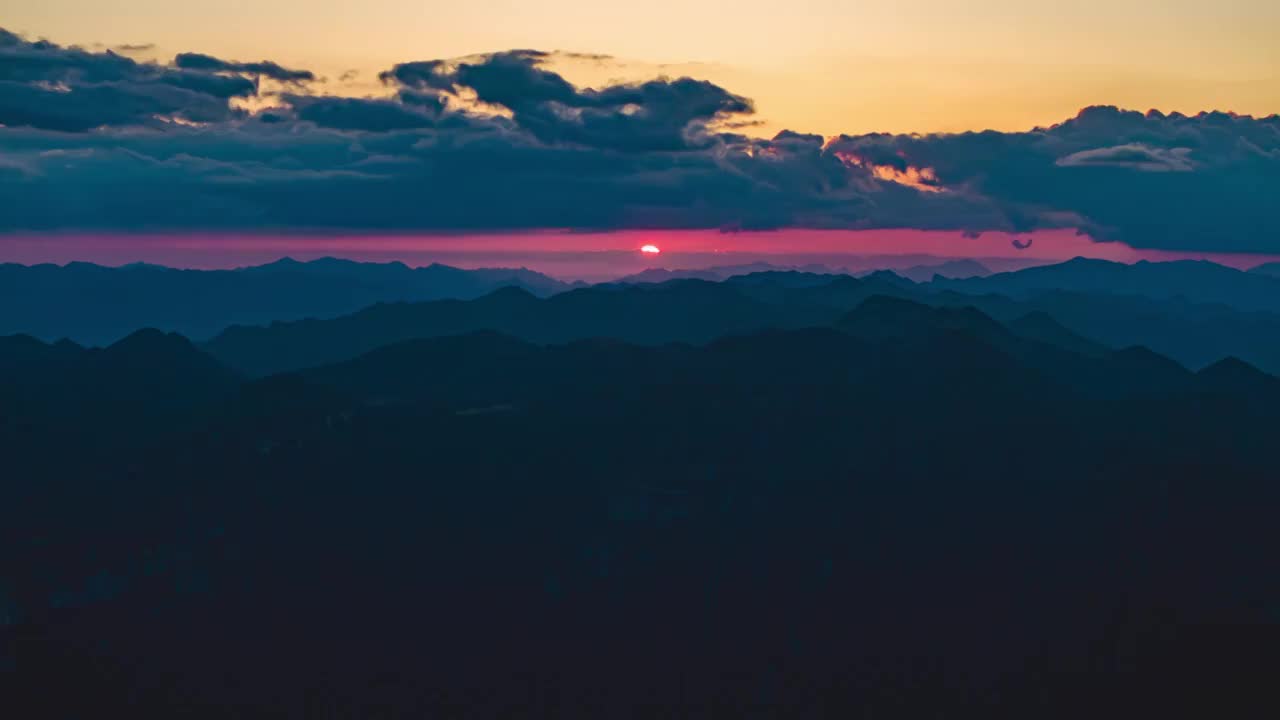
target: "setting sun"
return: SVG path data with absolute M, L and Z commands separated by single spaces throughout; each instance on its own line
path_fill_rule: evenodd
M 657 254 L 662 251 L 655 245 L 650 244 L 646 244 L 640 248 L 641 253 L 653 254 Z

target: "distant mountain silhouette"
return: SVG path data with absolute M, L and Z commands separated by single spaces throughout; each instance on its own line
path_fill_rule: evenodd
M 1071 332 L 1114 348 L 1140 344 L 1167 355 L 1190 367 L 1202 367 L 1226 356 L 1235 355 L 1270 371 L 1280 372 L 1280 313 L 1243 311 L 1220 304 L 1196 303 L 1181 299 L 1157 299 L 1126 294 L 1088 293 L 1054 290 L 1032 293 L 1016 299 L 994 294 L 984 295 L 959 294 L 948 290 L 930 296 L 925 302 L 949 304 L 972 304 L 1001 320 L 1010 322 L 1029 312 L 1043 312 Z M 915 288 L 928 296 L 935 283 Z
M 503 332 L 535 342 L 562 342 L 585 337 L 613 337 L 639 343 L 702 342 L 725 333 L 831 323 L 873 294 L 890 295 L 941 306 L 977 308 L 1027 335 L 1040 331 L 1048 344 L 1099 343 L 1111 349 L 1141 344 L 1195 369 L 1232 355 L 1270 372 L 1280 372 L 1280 310 L 1280 279 L 1201 262 L 1121 264 L 1083 259 L 983 277 L 933 279 L 941 265 L 872 272 L 857 278 L 827 272 L 832 268 L 778 269 L 764 263 L 685 272 L 657 270 L 593 288 L 571 286 L 524 270 L 460 270 L 439 265 L 414 270 L 398 263 L 368 264 L 328 258 L 305 263 L 290 260 L 234 271 L 178 271 L 143 264 L 114 269 L 79 263 L 66 266 L 0 266 L 0 332 L 25 332 L 47 341 L 66 336 L 87 344 L 107 344 L 143 326 L 177 330 L 196 338 L 217 336 L 208 345 L 225 363 L 259 374 L 338 361 L 398 340 L 484 330 Z M 419 305 L 437 298 L 478 299 L 500 287 L 519 287 L 540 298 L 573 288 L 585 294 L 546 307 L 501 297 L 472 305 Z M 665 285 L 684 275 L 725 286 L 674 290 Z M 978 264 L 954 260 L 947 273 L 981 272 Z M 1043 314 L 1061 327 L 1049 329 Z
M 1270 372 L 1280 372 L 1280 313 L 1236 310 L 1226 305 L 1190 301 L 1184 298 L 1160 299 L 1124 292 L 1084 292 L 1048 289 L 1007 296 L 987 289 L 979 279 L 957 291 L 952 281 L 915 284 L 890 272 L 877 272 L 862 279 L 881 283 L 874 292 L 913 299 L 927 304 L 957 307 L 972 306 L 1013 327 L 1020 318 L 1032 313 L 1044 313 L 1070 333 L 1114 349 L 1141 344 L 1196 369 L 1233 354 Z M 866 297 L 868 290 L 838 280 L 813 288 L 804 301 L 851 307 Z M 1060 334 L 1059 340 L 1050 344 L 1074 343 Z M 1031 273 L 1043 268 L 1034 268 L 1017 273 Z
M 180 270 L 142 264 L 111 268 L 85 263 L 28 266 L 0 264 L 0 334 L 25 333 L 48 340 L 67 337 L 84 344 L 109 344 L 140 328 L 156 327 L 198 338 L 208 337 L 231 324 L 343 315 L 377 302 L 479 297 L 499 287 L 516 286 L 542 296 L 562 291 L 571 286 L 525 269 L 464 270 L 441 265 L 411 268 L 401 263 L 361 263 L 330 258 L 301 263 L 287 258 L 267 265 L 231 270 Z
M 721 281 L 740 276 L 762 273 L 779 272 L 790 272 L 820 275 L 849 275 L 848 269 L 831 267 L 819 264 L 794 265 L 783 265 L 764 262 L 755 262 L 741 265 L 716 266 L 694 269 L 675 269 L 653 268 L 619 278 L 612 282 L 624 284 L 647 283 L 659 283 L 681 279 L 696 279 L 710 281 Z
M 1280 262 L 1271 262 L 1256 266 L 1250 269 L 1249 272 L 1264 275 L 1276 277 L 1280 277 Z
M 720 335 L 766 329 L 829 325 L 873 295 L 896 297 L 941 307 L 975 307 L 1020 335 L 1087 355 L 1099 355 L 1104 349 L 1143 345 L 1196 369 L 1227 356 L 1237 356 L 1268 371 L 1280 372 L 1280 314 L 1234 310 L 1226 306 L 1147 298 L 1133 295 L 1046 290 L 1015 298 L 997 294 L 967 294 L 948 289 L 947 282 L 918 284 L 886 270 L 859 277 L 774 271 L 732 277 L 724 281 L 682 280 L 656 284 L 607 284 L 563 293 L 544 301 L 512 289 L 472 301 L 383 304 L 337 319 L 277 323 L 263 327 L 230 327 L 204 346 L 225 364 L 256 376 L 349 359 L 380 346 L 409 339 L 492 330 L 535 342 L 563 342 L 594 337 L 611 337 L 636 343 L 705 342 Z
M 981 278 L 945 279 L 935 283 L 938 287 L 968 294 L 994 293 L 1021 298 L 1051 290 L 1114 295 L 1136 295 L 1160 300 L 1181 299 L 1197 303 L 1221 303 L 1240 310 L 1280 312 L 1280 279 L 1256 272 L 1245 272 L 1206 261 L 1139 262 L 1127 264 L 1094 259 L 1076 258 L 1063 263 L 1043 266 Z
M 1013 342 L 1014 334 L 988 316 L 972 307 L 936 307 L 889 295 L 872 295 L 839 321 L 838 326 L 868 340 L 879 342 L 887 340 L 917 340 L 939 332 L 963 332 L 982 339 L 997 347 Z
M 946 357 L 949 361 L 928 360 L 951 370 L 957 365 L 968 364 L 973 372 L 1002 368 L 1009 372 L 1031 372 L 1058 387 L 1070 387 L 1075 392 L 1094 396 L 1117 397 L 1137 393 L 1169 393 L 1194 392 L 1200 389 L 1195 376 L 1176 362 L 1140 346 L 1113 351 L 1075 335 L 1040 313 L 1024 316 L 1005 326 L 973 307 L 935 307 L 895 297 L 873 296 L 840 320 L 836 327 L 876 344 L 900 344 L 908 356 L 899 362 L 908 363 L 923 355 Z M 1261 389 L 1268 385 L 1260 380 L 1253 385 Z
M 1037 310 L 1007 322 L 1008 328 L 1016 334 L 1022 337 L 1058 347 L 1084 356 L 1095 357 L 1106 355 L 1110 351 L 1106 346 L 1070 331 L 1045 312 Z
M 976 277 L 984 277 L 992 274 L 990 269 L 976 261 L 968 259 L 960 259 L 941 262 L 934 264 L 917 265 L 904 268 L 890 269 L 894 274 L 917 283 L 931 282 L 935 276 L 952 279 L 962 279 Z
M 758 262 L 740 265 L 719 266 L 697 269 L 672 269 L 654 268 L 620 278 L 614 282 L 623 283 L 659 283 L 677 279 L 698 279 L 712 281 L 720 281 L 746 275 L 775 272 L 792 272 L 817 275 L 850 275 L 861 277 L 879 272 L 890 272 L 916 282 L 929 282 L 936 275 L 948 278 L 966 278 L 991 275 L 991 271 L 981 263 L 972 259 L 947 260 L 939 258 L 938 262 L 902 266 L 882 267 L 856 272 L 844 267 L 834 267 L 820 264 L 786 265 Z
M 719 366 L 722 379 L 781 377 L 785 382 L 856 381 L 870 373 L 893 375 L 901 386 L 918 377 L 909 368 L 1025 377 L 1028 382 L 1090 396 L 1121 397 L 1136 393 L 1195 393 L 1203 390 L 1244 389 L 1270 393 L 1275 378 L 1237 360 L 1194 374 L 1167 358 L 1139 346 L 1112 352 L 1034 317 L 1029 324 L 1034 333 L 1065 341 L 1061 345 L 1018 333 L 974 308 L 937 308 L 904 299 L 874 295 L 829 327 L 759 331 L 722 337 L 702 347 L 679 343 L 643 346 L 596 338 L 546 346 L 489 331 L 403 341 L 379 348 L 351 360 L 301 371 L 299 377 L 314 385 L 334 388 L 349 397 L 376 404 L 426 403 L 452 411 L 523 407 L 533 400 L 552 404 L 573 397 L 587 402 L 604 388 L 665 382 L 678 386 L 695 386 L 697 376 Z M 1227 369 L 1240 380 L 1230 388 L 1219 379 Z
M 1242 393 L 1258 393 L 1259 398 L 1268 400 L 1280 393 L 1280 378 L 1265 373 L 1253 366 L 1237 358 L 1227 357 L 1200 370 L 1197 374 L 1204 385 L 1211 389 Z
M 492 330 L 535 342 L 558 342 L 597 337 L 610 337 L 637 343 L 705 342 L 720 335 L 778 325 L 793 325 L 831 314 L 816 308 L 813 315 L 752 298 L 733 285 L 696 280 L 680 280 L 658 285 L 604 285 L 570 291 L 541 300 L 519 289 L 505 289 L 472 301 L 382 304 L 339 319 L 276 323 L 266 327 L 231 327 L 203 346 L 227 365 L 257 376 L 349 359 L 378 347 L 403 340 Z

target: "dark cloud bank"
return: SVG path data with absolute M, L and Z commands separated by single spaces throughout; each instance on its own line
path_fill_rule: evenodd
M 1189 116 L 1093 107 L 1056 126 L 1019 133 L 980 132 L 949 135 L 868 135 L 828 138 L 785 131 L 766 141 L 734 133 L 755 112 L 750 100 L 691 77 L 580 89 L 546 68 L 547 53 L 523 49 L 464 59 L 406 62 L 381 73 L 387 98 L 352 98 L 324 94 L 316 74 L 266 61 L 242 62 L 185 52 L 164 66 L 0 32 L 0 230 L 83 229 L 255 229 L 430 230 L 655 227 L 757 229 L 782 227 L 951 229 L 969 231 L 1078 227 L 1096 236 L 1154 249 L 1280 252 L 1280 116 L 1257 118 L 1215 112 Z

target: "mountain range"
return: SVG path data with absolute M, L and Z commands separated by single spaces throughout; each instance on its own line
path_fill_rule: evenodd
M 14 336 L 0 341 L 0 451 L 7 465 L 0 566 L 0 691 L 64 716 L 95 712 L 215 716 L 233 706 L 259 717 L 315 706 L 340 715 L 375 702 L 442 713 L 467 705 L 492 677 L 526 678 L 485 691 L 483 708 L 515 712 L 536 692 L 567 693 L 566 707 L 586 712 L 575 687 L 730 710 L 719 683 L 731 676 L 789 704 L 814 696 L 843 713 L 930 715 L 961 707 L 987 717 L 1072 717 L 1100 705 L 1163 713 L 1247 708 L 1270 684 L 1251 671 L 1274 660 L 1275 546 L 1274 428 L 1280 427 L 1280 380 L 1232 358 L 1194 372 L 1145 348 L 1106 349 L 1035 313 L 1006 324 L 971 306 L 932 305 L 872 290 L 914 287 L 907 281 L 775 273 L 717 284 L 695 281 L 582 289 L 541 300 L 511 288 L 477 300 L 372 308 L 367 313 L 426 313 L 437 337 L 361 336 L 362 319 L 303 324 L 341 345 L 362 337 L 377 346 L 331 362 L 326 344 L 299 370 L 254 379 L 179 336 L 145 329 L 101 350 Z M 807 326 L 756 328 L 781 298 L 823 320 Z M 539 341 L 470 329 L 494 304 Z M 569 320 L 593 331 L 611 327 L 646 341 L 570 337 Z M 654 334 L 684 306 L 683 343 Z M 868 294 L 845 311 L 833 302 Z M 78 692 L 51 693 L 52 678 Z
M 980 263 L 964 261 L 854 274 L 868 286 L 850 283 L 848 270 L 823 266 L 784 269 L 763 263 L 685 271 L 652 270 L 603 285 L 567 284 L 527 270 L 464 270 L 437 265 L 414 269 L 398 263 L 376 264 L 326 259 L 302 263 L 289 260 L 232 271 L 190 271 L 140 265 L 111 268 L 75 263 L 63 267 L 0 265 L 0 333 L 23 333 L 48 341 L 66 338 L 85 345 L 107 345 L 145 326 L 182 333 L 249 372 L 267 372 L 348 358 L 389 341 L 492 328 L 538 342 L 601 336 L 640 342 L 702 341 L 728 332 L 829 322 L 873 293 L 891 294 L 933 305 L 973 305 L 1006 324 L 1033 313 L 1043 313 L 1079 337 L 1113 348 L 1143 345 L 1195 369 L 1232 355 L 1272 372 L 1280 372 L 1280 278 L 1268 275 L 1264 266 L 1247 273 L 1207 262 L 1138 263 L 1131 265 L 1083 259 L 991 275 Z M 296 338 L 313 331 L 324 336 L 333 328 L 351 347 L 335 347 L 313 356 L 310 349 L 248 348 L 249 338 Z M 513 295 L 483 298 L 499 288 L 518 288 L 539 299 L 565 293 L 569 297 L 544 306 Z M 699 280 L 723 287 L 679 288 L 672 280 Z M 429 305 L 435 300 L 480 301 L 470 305 Z M 239 355 L 270 352 L 277 360 L 261 361 Z M 650 286 L 655 290 L 618 290 L 617 285 Z M 535 324 L 523 325 L 527 313 Z
M 1039 278 L 916 282 L 887 271 L 860 277 L 792 271 L 571 288 L 543 297 L 510 285 L 474 298 L 381 303 L 338 317 L 234 326 L 201 343 L 162 329 L 137 329 L 103 347 L 17 335 L 0 337 L 0 697 L 48 716 L 364 717 L 372 707 L 428 716 L 516 716 L 531 704 L 589 716 L 600 698 L 625 696 L 746 717 L 770 717 L 774 702 L 811 716 L 1072 718 L 1112 709 L 1133 716 L 1253 717 L 1273 691 L 1280 595 L 1274 446 L 1280 421 L 1280 380 L 1232 349 L 1267 358 L 1274 314 L 1256 309 L 1263 292 L 1205 288 L 1194 300 L 1152 283 L 1145 296 L 1088 287 L 1092 264 L 1075 262 Z M 1221 270 L 1193 265 L 1153 273 L 1174 280 Z M 1115 278 L 1154 271 L 1101 268 Z M 1142 337 L 1176 348 L 1171 357 Z
M 266 265 L 230 270 L 183 270 L 144 264 L 108 267 L 87 263 L 33 265 L 0 264 L 0 334 L 24 333 L 49 340 L 65 338 L 84 344 L 109 344 L 140 328 L 153 327 L 199 339 L 209 337 L 229 325 L 343 315 L 380 301 L 418 301 L 445 298 L 474 298 L 505 286 L 521 287 L 541 296 L 561 291 L 573 286 L 525 269 L 489 269 L 467 270 L 435 264 L 415 269 L 401 263 L 362 263 L 332 258 L 301 262 L 286 258 Z
M 936 306 L 977 308 L 1002 322 L 1027 324 L 1026 316 L 1040 317 L 1082 341 L 1116 349 L 1140 344 L 1192 368 L 1200 368 L 1232 355 L 1271 372 L 1280 372 L 1280 314 L 1186 299 L 1172 283 L 1159 298 L 1126 292 L 1110 293 L 1050 289 L 999 294 L 1000 287 L 1019 277 L 990 276 L 991 287 L 983 280 L 914 282 L 886 270 L 861 277 L 777 271 L 734 276 L 722 281 L 688 279 L 652 284 L 609 284 L 580 288 L 543 299 L 511 288 L 476 300 L 380 304 L 341 318 L 231 327 L 209 340 L 203 347 L 227 364 L 250 374 L 265 374 L 348 359 L 390 342 L 491 329 L 534 342 L 559 342 L 596 337 L 611 337 L 637 343 L 702 342 L 728 333 L 829 324 L 872 295 L 888 295 Z M 1066 286 L 1083 284 L 1093 264 L 1077 263 L 1055 270 Z M 1107 266 L 1106 271 L 1144 273 L 1145 268 Z M 1267 287 L 1280 296 L 1280 280 L 1266 279 Z M 1205 271 L 1217 276 L 1219 265 Z M 1191 265 L 1192 273 L 1205 266 Z
M 1225 305 L 1238 310 L 1280 312 L 1280 279 L 1262 272 L 1247 272 L 1206 261 L 1137 262 L 1129 264 L 1083 258 L 1076 258 L 1063 263 L 1040 266 L 978 278 L 942 279 L 934 283 L 937 287 L 967 294 L 997 293 L 1017 298 L 1023 298 L 1049 291 L 1112 295 L 1134 295 L 1159 300 L 1184 300 L 1195 303 Z

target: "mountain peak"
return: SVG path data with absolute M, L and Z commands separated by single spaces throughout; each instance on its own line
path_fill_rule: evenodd
M 136 331 L 103 349 L 102 352 L 105 356 L 118 358 L 172 358 L 176 356 L 204 356 L 192 342 L 182 335 L 153 328 L 145 328 Z
M 525 302 L 539 299 L 535 295 L 528 290 L 515 284 L 501 286 L 495 289 L 483 297 L 484 300 L 495 302 Z
M 969 306 L 958 308 L 936 307 L 898 297 L 878 294 L 869 297 L 839 321 L 840 328 L 866 339 L 902 339 L 925 336 L 942 331 L 963 331 L 988 339 L 1006 339 L 1013 336 L 1008 329 L 977 309 Z
M 1280 379 L 1266 373 L 1254 366 L 1234 356 L 1228 356 L 1203 368 L 1196 373 L 1200 379 L 1215 387 L 1226 389 L 1256 388 L 1260 386 L 1275 387 L 1280 386 Z
M 861 279 L 868 281 L 877 281 L 886 282 L 897 285 L 911 284 L 906 278 L 894 271 L 889 269 L 877 269 L 861 277 Z
M 1065 327 L 1047 312 L 1036 310 L 1007 323 L 1008 328 L 1021 337 L 1057 347 L 1082 355 L 1093 357 L 1099 357 L 1106 354 L 1107 348 L 1102 344 L 1082 336 Z
M 1110 357 L 1116 366 L 1130 370 L 1142 372 L 1148 381 L 1155 381 L 1163 378 L 1182 377 L 1192 374 L 1186 368 L 1177 362 L 1146 347 L 1138 345 L 1123 348 L 1112 353 Z

